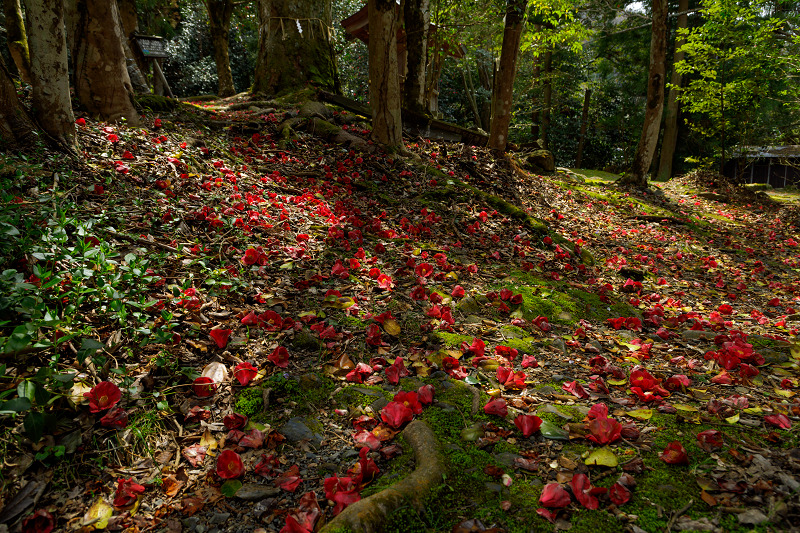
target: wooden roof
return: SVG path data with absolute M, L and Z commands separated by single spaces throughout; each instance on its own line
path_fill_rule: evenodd
M 342 25 L 350 38 L 356 38 L 365 43 L 369 43 L 368 3 L 358 11 L 349 17 L 341 21 Z M 448 55 L 455 58 L 464 58 L 464 53 L 461 47 L 451 46 L 446 43 L 439 43 L 439 48 L 443 50 Z M 397 41 L 398 53 L 403 52 L 406 48 L 406 37 L 405 32 L 401 26 L 397 33 Z M 429 37 L 429 45 L 433 45 L 434 42 L 432 38 L 433 34 L 438 30 L 434 24 L 430 24 L 428 33 Z M 401 17 L 399 4 L 396 8 L 396 16 Z

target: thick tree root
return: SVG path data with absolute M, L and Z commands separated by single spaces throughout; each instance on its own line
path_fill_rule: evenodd
M 344 531 L 370 533 L 380 531 L 391 513 L 401 507 L 410 505 L 418 510 L 422 510 L 427 494 L 440 483 L 446 470 L 436 437 L 431 429 L 424 421 L 414 420 L 404 429 L 403 435 L 413 448 L 415 455 L 416 467 L 413 472 L 392 486 L 380 492 L 349 506 L 321 529 L 319 533 L 330 533 Z

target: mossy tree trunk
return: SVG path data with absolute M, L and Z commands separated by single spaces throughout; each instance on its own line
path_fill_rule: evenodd
M 425 113 L 429 110 L 424 100 L 425 94 L 427 62 L 427 52 L 428 30 L 430 22 L 429 7 L 429 0 L 405 0 L 403 10 L 406 39 L 407 61 L 407 71 L 403 88 L 403 103 L 406 108 L 421 113 Z
M 497 151 L 505 151 L 508 141 L 508 133 L 513 103 L 513 85 L 516 74 L 516 68 L 526 6 L 526 2 L 522 0 L 508 0 L 506 9 L 505 24 L 499 67 L 495 77 L 492 98 L 492 114 L 488 144 L 490 149 Z
M 368 45 L 369 61 L 370 103 L 372 114 L 373 137 L 375 141 L 391 150 L 402 148 L 402 129 L 400 85 L 397 58 L 397 43 L 398 15 L 395 0 L 369 0 L 369 41 Z
M 647 94 L 647 104 L 643 129 L 630 172 L 619 180 L 620 184 L 627 184 L 642 187 L 647 187 L 647 172 L 652 162 L 657 142 L 664 102 L 667 25 L 668 4 L 667 0 L 652 0 L 652 26 L 650 60 Z
M 139 116 L 133 104 L 134 94 L 126 64 L 126 57 L 123 46 L 123 35 L 116 0 L 78 0 L 77 4 L 78 22 L 76 27 L 74 48 L 75 78 L 75 90 L 78 100 L 92 114 L 105 121 L 116 121 L 124 119 L 130 124 L 136 125 L 140 123 Z
M 234 4 L 232 0 L 204 0 L 209 16 L 210 29 L 218 78 L 218 97 L 228 97 L 235 95 L 235 90 L 230 63 L 229 48 L 229 38 L 231 18 L 233 13 Z
M 6 35 L 8 48 L 21 79 L 27 83 L 31 83 L 30 60 L 27 36 L 21 7 L 20 0 L 3 0 L 3 8 L 4 8 Z
M 1 56 L 0 57 L 0 143 L 9 146 L 22 146 L 32 141 L 35 126 L 17 97 L 16 88 L 8 72 Z
M 310 85 L 338 92 L 333 51 L 331 43 L 331 0 L 258 0 L 259 16 L 259 50 L 252 92 L 272 95 L 298 90 Z
M 67 47 L 64 29 L 64 13 L 62 0 L 25 0 L 26 16 L 26 24 L 31 62 L 31 73 L 33 90 L 32 103 L 36 120 L 42 129 L 68 151 L 74 151 L 76 147 L 76 133 L 70 97 L 67 58 Z

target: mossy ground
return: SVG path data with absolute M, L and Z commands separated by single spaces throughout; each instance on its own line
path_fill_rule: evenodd
M 273 423 L 277 416 L 275 405 L 282 405 L 292 402 L 294 416 L 312 415 L 316 409 L 325 405 L 331 392 L 335 389 L 335 383 L 329 377 L 310 374 L 302 377 L 288 376 L 281 373 L 276 373 L 267 378 L 260 386 L 244 388 L 236 398 L 235 411 L 246 416 L 255 422 L 264 423 Z M 263 395 L 268 388 L 270 392 L 270 406 L 265 411 Z

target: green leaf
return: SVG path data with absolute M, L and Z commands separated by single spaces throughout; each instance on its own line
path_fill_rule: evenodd
M 19 413 L 31 408 L 33 403 L 27 398 L 15 398 L 0 404 L 0 412 L 10 412 Z
M 30 411 L 25 417 L 23 421 L 23 426 L 27 435 L 35 443 L 41 439 L 43 435 L 45 423 L 44 416 L 42 413 L 35 411 Z
M 18 385 L 17 390 L 18 396 L 22 398 L 26 398 L 30 400 L 34 400 L 36 390 L 36 386 L 33 382 L 29 381 L 23 381 Z
M 557 426 L 553 423 L 544 419 L 540 427 L 540 431 L 543 437 L 554 440 L 568 440 L 570 434 L 565 430 Z
M 233 479 L 225 482 L 220 488 L 220 492 L 225 496 L 230 498 L 234 496 L 242 486 L 242 481 Z

